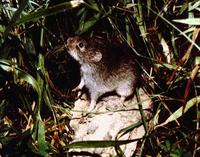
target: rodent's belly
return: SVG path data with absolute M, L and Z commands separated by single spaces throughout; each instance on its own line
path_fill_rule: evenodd
M 89 76 L 85 75 L 87 76 L 83 76 L 84 81 L 87 88 L 91 91 L 96 91 L 103 94 L 107 92 L 109 92 L 115 90 L 116 86 L 114 85 L 109 84 L 111 83 L 108 84 L 104 83 L 106 82 L 101 79 L 100 79 L 93 77 Z

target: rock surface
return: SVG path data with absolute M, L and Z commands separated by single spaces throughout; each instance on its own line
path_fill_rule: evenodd
M 87 112 L 88 106 L 87 106 L 89 102 L 87 100 L 79 99 L 75 102 L 75 106 L 73 110 L 73 115 L 71 120 L 70 125 L 74 130 L 75 134 L 72 142 L 78 141 L 99 140 L 114 140 L 118 134 L 120 130 L 138 122 L 141 121 L 141 115 L 138 109 L 138 105 L 135 95 L 131 100 L 125 101 L 123 104 L 118 96 L 108 96 L 101 99 L 98 103 L 95 109 L 90 113 L 86 114 Z M 84 151 L 97 154 L 103 157 L 107 157 L 110 155 L 116 155 L 115 149 L 112 147 L 105 148 L 94 148 L 74 149 L 70 151 L 78 151 L 76 152 Z M 151 113 L 152 109 L 151 102 L 150 98 L 146 95 L 142 89 L 140 89 L 139 92 L 142 103 L 142 107 L 147 118 L 151 117 Z M 144 126 L 139 126 L 141 127 L 136 128 L 132 131 L 122 136 L 119 140 L 126 140 L 142 138 L 145 133 Z M 120 146 L 123 151 L 127 157 L 130 157 L 134 152 L 137 146 L 137 142 L 133 142 L 128 144 Z

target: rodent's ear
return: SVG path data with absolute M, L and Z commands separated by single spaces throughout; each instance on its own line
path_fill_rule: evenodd
M 95 53 L 93 57 L 90 59 L 95 62 L 99 62 L 102 58 L 102 53 L 98 51 L 93 52 Z

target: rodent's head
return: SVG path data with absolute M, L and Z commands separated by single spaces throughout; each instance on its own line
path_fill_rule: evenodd
M 99 48 L 100 48 L 101 43 L 100 46 L 95 39 L 94 41 L 92 38 L 84 38 L 77 36 L 76 37 L 72 37 L 68 38 L 67 42 L 67 46 L 69 54 L 76 60 L 81 63 L 88 62 L 92 63 L 93 62 L 99 62 L 102 58 L 102 54 Z

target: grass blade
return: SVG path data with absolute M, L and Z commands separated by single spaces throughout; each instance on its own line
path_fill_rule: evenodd
M 164 122 L 156 126 L 156 127 L 160 127 L 165 125 L 168 124 L 168 123 L 178 119 L 178 118 L 182 116 L 183 106 L 182 106 L 177 110 Z M 198 96 L 188 101 L 185 107 L 184 113 L 185 113 L 193 106 L 199 103 L 200 103 L 200 96 Z
M 87 21 L 80 24 L 80 27 L 79 30 L 75 33 L 79 34 L 83 33 L 87 31 L 89 29 L 101 18 L 100 13 L 98 13 L 95 15 Z
M 80 6 L 83 1 L 73 0 L 74 1 L 66 2 L 44 9 L 41 9 L 35 12 L 29 14 L 25 16 L 24 16 L 17 21 L 16 24 L 18 25 L 32 21 L 38 20 L 39 19 L 43 17 L 48 17 L 46 16 L 54 15 L 61 12 L 74 8 Z
M 24 82 L 22 81 L 24 81 L 30 84 L 37 93 L 40 93 L 40 88 L 38 84 L 38 83 L 35 78 L 26 72 L 21 69 L 17 67 L 15 67 L 15 70 L 19 71 L 18 72 L 18 74 L 20 81 Z M 13 63 L 8 60 L 2 59 L 0 59 L 0 67 L 1 67 L 5 70 L 9 72 L 9 70 L 10 72 L 13 66 Z
M 132 140 L 128 140 L 112 141 L 113 140 L 105 141 L 97 141 L 99 140 L 95 141 L 82 141 L 74 142 L 68 145 L 67 148 L 74 148 L 72 149 L 77 148 L 100 148 L 109 147 L 113 147 L 126 144 L 140 140 L 141 139 L 134 139 Z
M 181 24 L 195 25 L 200 25 L 200 18 L 188 18 L 186 19 L 177 19 L 173 20 L 174 22 L 183 23 Z
M 24 9 L 29 1 L 27 0 L 23 0 L 19 6 L 19 8 L 14 14 L 8 26 L 7 26 L 5 31 L 3 35 L 3 38 L 6 38 L 10 31 L 17 21 L 21 13 Z

